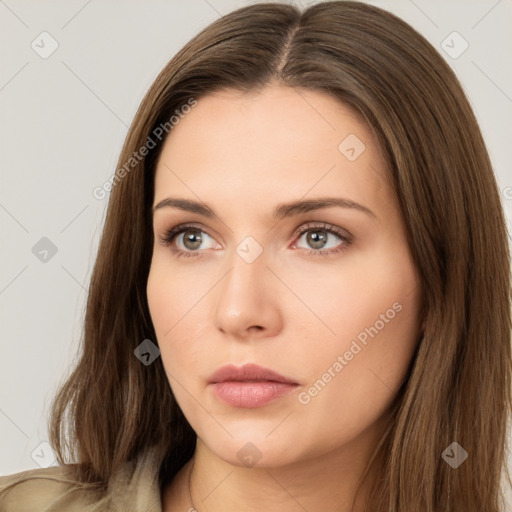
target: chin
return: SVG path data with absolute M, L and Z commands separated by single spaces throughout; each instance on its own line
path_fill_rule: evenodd
M 283 466 L 298 462 L 309 457 L 303 446 L 293 435 L 280 436 L 276 435 L 271 439 L 274 434 L 268 435 L 269 429 L 259 432 L 254 429 L 246 430 L 238 434 L 232 431 L 233 437 L 220 443 L 218 438 L 202 438 L 202 442 L 218 457 L 228 464 L 240 467 L 248 467 L 269 468 Z

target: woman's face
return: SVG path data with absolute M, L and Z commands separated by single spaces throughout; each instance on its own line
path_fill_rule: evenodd
M 271 85 L 258 94 L 223 91 L 203 98 L 173 129 L 165 143 L 156 169 L 154 207 L 154 248 L 147 289 L 150 311 L 169 384 L 184 414 L 202 442 L 221 459 L 234 464 L 273 466 L 305 460 L 361 445 L 384 416 L 406 376 L 419 333 L 420 288 L 394 194 L 385 177 L 385 163 L 369 128 L 351 109 L 325 93 Z M 238 368 L 251 363 L 281 374 L 286 382 L 264 372 L 212 375 L 227 364 Z M 162 241 L 171 228 L 188 225 L 165 245 Z

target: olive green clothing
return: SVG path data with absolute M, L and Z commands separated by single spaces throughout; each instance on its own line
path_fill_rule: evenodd
M 159 454 L 152 450 L 147 450 L 136 462 L 128 463 L 110 479 L 107 493 L 100 497 L 98 491 L 78 483 L 70 477 L 69 466 L 59 466 L 25 471 L 11 475 L 0 477 L 0 512 L 7 512 L 162 512 L 161 493 L 159 485 L 159 471 L 162 460 Z

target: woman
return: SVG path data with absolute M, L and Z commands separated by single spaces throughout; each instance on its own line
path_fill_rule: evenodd
M 285 4 L 258 4 L 227 14 L 200 33 L 169 62 L 147 93 L 130 128 L 111 187 L 111 197 L 89 293 L 81 360 L 53 403 L 50 439 L 62 466 L 0 478 L 1 510 L 92 511 L 336 510 L 344 512 L 501 511 L 500 476 L 505 467 L 506 428 L 510 407 L 510 273 L 506 226 L 490 161 L 472 110 L 454 73 L 428 42 L 404 22 L 387 12 L 359 2 L 319 2 L 303 11 Z

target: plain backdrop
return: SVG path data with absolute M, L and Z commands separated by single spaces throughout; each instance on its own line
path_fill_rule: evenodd
M 81 333 L 85 300 L 108 199 L 96 200 L 91 192 L 113 174 L 128 127 L 145 92 L 164 65 L 196 33 L 223 14 L 254 2 L 235 0 L 139 1 L 91 0 L 46 1 L 0 0 L 0 103 L 1 107 L 0 142 L 1 181 L 0 192 L 1 251 L 0 294 L 0 475 L 53 464 L 53 453 L 47 442 L 47 413 L 55 390 L 74 362 Z M 420 0 L 376 1 L 369 2 L 395 13 L 424 35 L 451 65 L 461 81 L 479 121 L 497 175 L 510 229 L 512 216 L 512 172 L 510 166 L 512 150 L 512 64 L 509 53 L 512 48 L 512 0 Z M 303 1 L 295 4 L 305 6 L 315 2 Z

